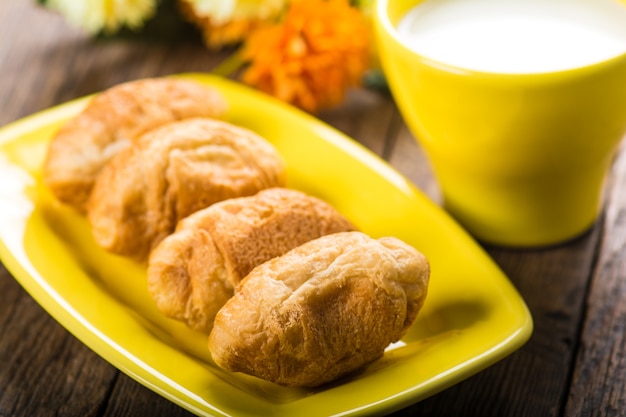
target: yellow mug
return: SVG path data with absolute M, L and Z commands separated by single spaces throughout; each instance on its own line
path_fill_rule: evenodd
M 619 144 L 626 133 L 626 53 L 601 62 L 573 69 L 527 74 L 483 72 L 456 67 L 422 56 L 403 43 L 397 30 L 398 22 L 421 0 L 378 0 L 373 13 L 379 59 L 395 100 L 407 124 L 426 152 L 441 190 L 444 206 L 470 233 L 483 242 L 514 247 L 533 247 L 557 244 L 579 236 L 593 225 L 602 207 L 604 182 Z

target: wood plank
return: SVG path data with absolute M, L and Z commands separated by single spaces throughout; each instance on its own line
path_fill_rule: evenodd
M 421 146 L 415 141 L 414 137 L 407 127 L 397 109 L 396 110 L 396 115 L 390 128 L 390 133 L 396 136 L 388 138 L 389 144 L 389 148 L 386 158 L 388 162 L 421 190 L 425 194 L 435 202 L 441 205 L 441 195 L 428 158 Z
M 322 120 L 379 155 L 383 155 L 385 151 L 386 138 L 390 135 L 388 131 L 395 115 L 394 108 L 391 98 L 387 95 L 374 91 L 359 89 L 349 91 L 343 104 L 337 107 L 321 112 L 315 116 Z
M 147 388 L 133 380 L 125 374 L 120 373 L 116 382 L 108 403 L 101 417 L 136 416 L 165 417 L 191 417 L 193 414 L 164 398 L 155 394 Z
M 117 371 L 82 344 L 51 318 L 18 284 L 4 267 L 0 265 L 0 291 L 2 302 L 0 311 L 0 415 L 13 416 L 77 415 L 96 416 L 107 399 Z M 0 6 L 0 36 L 7 41 L 0 46 L 0 67 L 2 90 L 0 97 L 0 126 L 56 103 L 68 57 L 77 53 L 63 43 L 72 40 L 73 32 L 60 31 L 67 36 L 56 37 L 64 24 L 59 17 L 35 6 L 35 2 L 3 2 Z M 52 45 L 53 40 L 61 42 L 58 49 Z M 51 55 L 46 52 L 50 47 L 55 52 Z M 40 64 L 47 61 L 49 68 Z M 26 24 L 30 29 L 24 31 Z
M 8 273 L 4 267 L 0 265 L 0 292 L 5 303 L 0 310 L 0 388 L 0 416 L 24 416 L 67 415 L 98 416 L 102 405 L 106 403 L 112 383 L 117 371 L 71 335 L 36 304 Z
M 602 249 L 592 278 L 587 305 L 587 310 L 582 335 L 583 342 L 578 352 L 571 390 L 568 395 L 565 415 L 588 416 L 623 416 L 626 412 L 626 302 L 626 224 L 626 155 L 623 151 L 614 163 L 612 179 L 608 187 L 606 214 L 604 218 L 604 228 L 611 231 L 602 236 Z

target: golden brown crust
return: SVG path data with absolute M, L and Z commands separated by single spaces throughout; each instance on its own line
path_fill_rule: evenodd
M 134 141 L 133 145 L 119 152 L 102 170 L 95 183 L 88 203 L 87 214 L 96 241 L 103 247 L 111 252 L 141 260 L 145 259 L 152 248 L 173 231 L 178 221 L 194 212 L 220 201 L 236 197 L 253 195 L 262 189 L 283 186 L 286 182 L 286 165 L 273 146 L 263 138 L 248 130 L 217 120 L 194 118 L 167 124 L 145 134 Z
M 327 203 L 298 191 L 282 188 L 271 188 L 253 196 L 232 199 L 218 203 L 195 213 L 180 222 L 175 232 L 162 241 L 151 254 L 148 269 L 148 284 L 150 292 L 160 310 L 168 316 L 185 322 L 193 329 L 209 333 L 216 313 L 233 294 L 233 288 L 256 266 L 270 259 L 283 254 L 301 244 L 321 236 L 355 229 L 344 217 Z
M 46 183 L 59 200 L 70 205 L 83 212 L 94 181 L 104 165 L 121 150 L 127 147 L 133 139 L 152 129 L 171 122 L 191 117 L 220 117 L 226 110 L 226 102 L 218 92 L 193 81 L 169 78 L 151 78 L 120 84 L 94 97 L 80 114 L 66 123 L 52 140 L 44 165 L 44 178 Z
M 425 257 L 415 249 L 395 238 L 372 239 L 359 232 L 346 232 L 325 236 L 304 244 L 255 268 L 238 286 L 235 294 L 217 314 L 209 340 L 209 348 L 216 364 L 229 371 L 247 373 L 282 385 L 297 386 L 318 386 L 353 371 L 382 356 L 385 348 L 402 337 L 414 320 L 425 299 L 429 277 L 429 265 Z

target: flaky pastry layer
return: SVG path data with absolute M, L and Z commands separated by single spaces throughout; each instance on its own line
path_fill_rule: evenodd
M 234 293 L 234 288 L 253 268 L 310 240 L 332 233 L 355 230 L 350 222 L 326 202 L 298 191 L 284 188 L 270 188 L 250 197 L 235 198 L 218 203 L 191 215 L 180 222 L 175 232 L 163 240 L 151 254 L 148 266 L 148 285 L 150 293 L 160 310 L 168 316 L 183 321 L 193 329 L 209 334 L 216 313 Z
M 361 232 L 344 232 L 321 237 L 304 244 L 255 268 L 239 285 L 234 295 L 217 314 L 209 340 L 209 347 L 215 363 L 226 370 L 253 375 L 281 385 L 296 386 L 316 386 L 332 381 L 381 357 L 389 344 L 400 339 L 413 322 L 426 297 L 430 271 L 428 262 L 423 254 L 398 239 L 389 237 L 374 240 Z
M 103 166 L 121 150 L 129 146 L 134 139 L 152 129 L 174 121 L 192 117 L 220 117 L 225 113 L 227 106 L 225 99 L 215 90 L 192 81 L 168 78 L 150 78 L 117 85 L 95 96 L 81 113 L 67 122 L 52 139 L 44 164 L 44 180 L 55 196 L 62 202 L 70 205 L 83 212 L 94 182 Z

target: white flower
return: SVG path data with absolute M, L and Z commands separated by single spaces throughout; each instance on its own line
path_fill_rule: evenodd
M 125 25 L 134 29 L 141 27 L 144 22 L 154 14 L 156 7 L 156 0 L 48 0 L 47 5 L 51 8 L 58 11 L 66 17 L 72 23 L 85 29 L 89 32 L 93 34 L 103 31 L 107 33 L 113 33 L 121 27 Z
M 197 16 L 202 17 L 210 17 L 213 24 L 218 25 L 224 24 L 234 20 L 260 19 L 261 20 L 276 16 L 287 4 L 288 0 L 185 0 L 192 8 Z
M 196 14 L 203 17 L 211 17 L 215 24 L 222 24 L 232 19 L 235 10 L 236 0 L 189 0 L 188 2 L 192 7 Z

